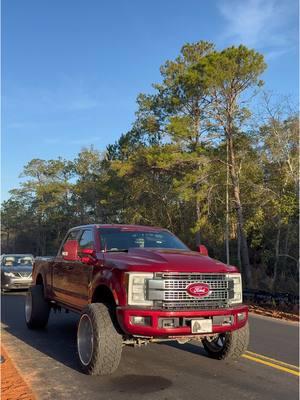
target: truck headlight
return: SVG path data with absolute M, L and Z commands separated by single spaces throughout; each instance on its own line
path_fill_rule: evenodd
M 127 290 L 128 300 L 128 305 L 149 306 L 153 306 L 153 301 L 147 299 L 147 279 L 153 279 L 153 273 L 128 273 L 128 286 Z
M 227 274 L 226 278 L 232 281 L 233 281 L 233 287 L 234 297 L 230 299 L 230 303 L 233 304 L 237 304 L 242 303 L 243 299 L 242 294 L 242 283 L 241 274 L 239 273 L 234 273 L 232 274 Z
M 12 272 L 4 272 L 4 275 L 10 277 L 15 277 L 15 274 Z

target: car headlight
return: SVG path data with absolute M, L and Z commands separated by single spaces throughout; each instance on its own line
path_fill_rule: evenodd
M 11 277 L 15 277 L 14 273 L 12 272 L 4 272 L 4 275 L 7 276 Z
M 230 299 L 230 303 L 233 304 L 238 304 L 242 303 L 243 299 L 242 294 L 242 283 L 241 274 L 239 273 L 234 273 L 232 274 L 227 274 L 226 278 L 232 281 L 233 281 L 233 289 L 234 297 Z
M 149 306 L 153 306 L 153 301 L 147 299 L 147 279 L 153 279 L 153 273 L 128 273 L 128 286 L 127 290 L 128 300 L 128 305 Z

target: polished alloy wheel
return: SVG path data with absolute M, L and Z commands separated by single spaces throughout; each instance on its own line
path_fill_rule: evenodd
M 217 337 L 209 338 L 206 339 L 206 346 L 210 348 L 208 349 L 213 352 L 217 352 L 223 349 L 225 345 L 227 338 L 226 339 L 226 334 L 219 334 Z
M 80 319 L 78 327 L 77 336 L 77 342 L 78 354 L 81 362 L 85 366 L 89 364 L 91 360 L 93 352 L 94 341 L 92 323 L 90 318 L 87 314 L 83 314 Z

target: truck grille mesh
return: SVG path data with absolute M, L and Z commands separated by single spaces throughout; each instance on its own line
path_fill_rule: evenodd
M 164 283 L 163 296 L 162 300 L 155 302 L 157 306 L 165 310 L 180 310 L 191 309 L 198 310 L 221 309 L 229 307 L 229 300 L 232 296 L 233 292 L 232 291 L 231 281 L 226 278 L 225 274 L 206 274 L 180 273 L 176 274 L 172 273 L 157 273 L 155 277 L 163 280 Z M 186 289 L 191 283 L 204 283 L 208 284 L 211 290 L 209 295 L 202 298 L 196 298 L 188 293 Z
M 28 277 L 28 278 L 32 276 L 32 273 L 30 272 L 14 272 L 14 275 L 17 277 L 21 277 L 23 278 Z
M 226 301 L 220 302 L 222 301 L 214 301 L 194 300 L 196 301 L 182 302 L 171 302 L 173 303 L 166 302 L 162 302 L 161 307 L 164 310 L 172 311 L 179 310 L 202 310 L 219 309 L 223 309 L 227 307 L 228 307 L 228 303 Z

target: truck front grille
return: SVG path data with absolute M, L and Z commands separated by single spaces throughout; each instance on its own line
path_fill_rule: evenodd
M 222 309 L 228 307 L 230 299 L 233 298 L 233 282 L 224 275 L 226 274 L 205 274 L 183 273 L 173 274 L 175 273 L 155 273 L 155 279 L 149 283 L 149 291 L 157 307 L 166 310 L 171 310 L 199 309 L 203 310 L 216 309 Z M 194 283 L 204 283 L 209 285 L 210 289 L 210 294 L 202 298 L 198 298 L 189 294 L 186 289 L 189 285 Z
M 190 280 L 165 280 L 165 289 L 186 289 L 187 286 L 193 283 L 199 283 L 199 282 L 208 284 L 209 285 L 211 289 L 224 289 L 226 290 L 228 286 L 228 281 L 222 280 L 211 280 L 205 279 L 207 280 L 198 279 L 194 279 L 194 278 Z
M 26 277 L 30 278 L 32 275 L 32 273 L 30 272 L 14 272 L 15 276 L 18 277 L 24 278 Z
M 176 300 L 191 301 L 196 299 L 190 295 L 184 290 L 180 291 L 164 291 L 164 300 L 169 301 L 178 301 Z M 228 298 L 229 292 L 224 290 L 220 291 L 220 290 L 216 291 L 212 291 L 209 296 L 205 296 L 205 299 L 214 300 L 227 300 Z

